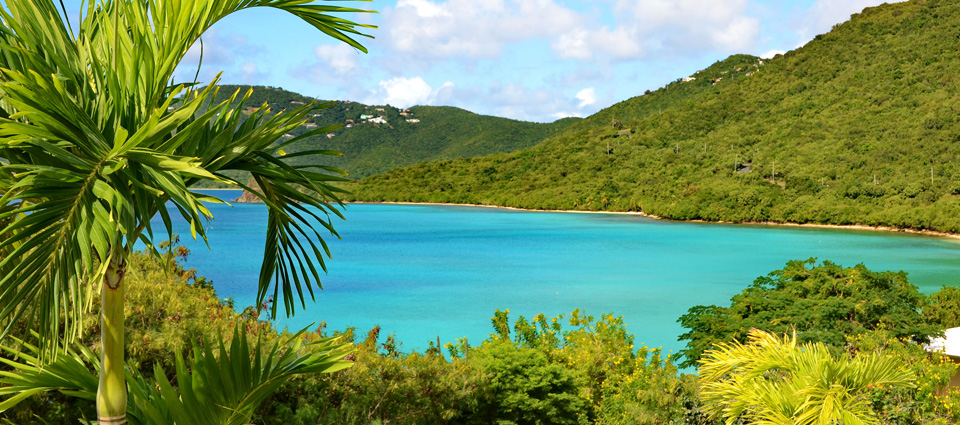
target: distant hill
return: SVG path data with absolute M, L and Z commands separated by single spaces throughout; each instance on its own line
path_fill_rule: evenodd
M 362 180 L 356 188 L 358 199 L 494 204 L 539 209 L 642 211 L 667 218 L 741 222 L 752 221 L 878 225 L 960 232 L 960 9 L 960 2 L 925 0 L 871 7 L 798 49 L 768 61 L 736 55 L 684 80 L 680 79 L 655 92 L 621 102 L 571 126 L 534 147 L 514 153 L 417 165 Z
M 289 133 L 293 136 L 331 125 L 343 125 L 339 129 L 302 140 L 285 149 L 289 154 L 308 149 L 329 149 L 344 153 L 340 158 L 324 157 L 318 163 L 337 167 L 347 172 L 351 178 L 359 178 L 426 161 L 476 156 L 502 152 L 510 152 L 529 147 L 580 119 L 569 118 L 546 124 L 521 121 L 477 114 L 454 107 L 417 106 L 403 110 L 387 105 L 367 105 L 343 100 L 330 108 L 321 110 L 308 123 Z M 255 108 L 267 102 L 274 112 L 297 107 L 315 99 L 274 87 L 253 86 L 253 94 L 242 107 Z M 250 86 L 222 85 L 216 101 L 226 100 L 236 91 L 246 92 Z M 318 162 L 316 157 L 296 158 L 297 163 Z

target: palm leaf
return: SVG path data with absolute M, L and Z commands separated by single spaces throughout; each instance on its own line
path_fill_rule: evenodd
M 150 220 L 159 214 L 167 237 L 172 233 L 170 216 L 177 213 L 190 224 L 192 237 L 206 239 L 205 222 L 212 216 L 203 203 L 215 200 L 188 188 L 201 179 L 237 183 L 223 176 L 231 169 L 251 172 L 263 189 L 270 219 L 258 294 L 262 298 L 273 289 L 289 315 L 319 286 L 320 271 L 325 269 L 321 254 L 330 255 L 316 226 L 335 236 L 329 217 L 339 217 L 338 189 L 331 184 L 344 178 L 335 169 L 310 169 L 285 165 L 276 144 L 283 134 L 304 122 L 317 105 L 308 105 L 286 113 L 273 114 L 264 106 L 244 122 L 235 97 L 215 105 L 218 79 L 200 90 L 170 83 L 172 74 L 192 44 L 215 23 L 234 12 L 257 7 L 271 7 L 291 13 L 334 38 L 365 51 L 356 40 L 362 28 L 374 28 L 330 15 L 366 10 L 314 4 L 307 0 L 168 0 L 87 2 L 76 34 L 71 31 L 52 1 L 9 0 L 0 6 L 0 190 L 0 318 L 4 325 L 0 337 L 9 333 L 12 323 L 27 314 L 41 336 L 41 355 L 55 354 L 59 339 L 75 340 L 82 316 L 91 310 L 90 300 L 111 262 L 121 265 L 139 239 L 151 247 L 154 235 Z
M 877 422 L 866 397 L 869 386 L 886 385 L 906 387 L 912 385 L 913 377 L 899 365 L 896 358 L 882 356 L 877 353 L 849 358 L 833 358 L 823 343 L 797 345 L 796 336 L 780 338 L 776 335 L 754 329 L 749 334 L 749 343 L 722 343 L 704 353 L 699 370 L 702 386 L 701 397 L 707 410 L 715 417 L 722 417 L 728 425 L 744 419 L 751 423 L 778 424 L 788 423 L 799 424 L 872 424 Z
M 242 425 L 248 423 L 256 407 L 285 382 L 297 374 L 330 373 L 352 366 L 351 362 L 342 359 L 354 350 L 351 344 L 339 344 L 333 337 L 304 343 L 301 332 L 284 338 L 265 349 L 259 341 L 252 345 L 238 324 L 228 345 L 222 337 L 203 347 L 195 344 L 188 360 L 178 353 L 174 381 L 169 380 L 164 370 L 155 366 L 154 379 L 148 379 L 131 366 L 127 365 L 128 403 L 128 420 L 130 424 L 223 425 Z M 0 396 L 7 397 L 0 405 L 0 411 L 5 411 L 31 395 L 42 392 L 55 391 L 92 401 L 96 397 L 100 361 L 96 353 L 78 344 L 49 364 L 42 364 L 38 357 L 40 348 L 17 339 L 17 348 L 0 346 L 12 359 L 0 358 L 12 370 L 0 372 Z

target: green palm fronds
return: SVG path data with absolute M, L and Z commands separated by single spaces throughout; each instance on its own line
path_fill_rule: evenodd
M 127 420 L 129 424 L 224 425 L 239 425 L 248 424 L 254 409 L 290 377 L 300 374 L 335 372 L 351 365 L 342 358 L 353 351 L 352 344 L 339 344 L 332 337 L 303 344 L 300 332 L 275 343 L 268 349 L 262 349 L 259 341 L 252 345 L 238 325 L 228 345 L 221 339 L 205 346 L 195 345 L 188 360 L 177 354 L 175 379 L 170 381 L 159 365 L 155 367 L 153 379 L 148 379 L 132 366 L 126 368 L 128 390 Z M 76 345 L 49 364 L 42 364 L 38 358 L 39 350 L 37 346 L 19 340 L 19 348 L 1 347 L 12 359 L 0 359 L 14 370 L 0 373 L 0 396 L 7 396 L 0 409 L 4 410 L 34 394 L 47 391 L 58 391 L 68 395 L 90 400 L 96 398 L 100 360 L 96 354 L 82 345 Z
M 714 417 L 722 417 L 728 425 L 742 419 L 751 424 L 782 425 L 876 424 L 876 419 L 866 396 L 871 388 L 882 386 L 912 386 L 913 376 L 893 358 L 885 357 L 878 353 L 862 354 L 852 358 L 834 358 L 822 343 L 797 345 L 795 336 L 781 338 L 773 334 L 754 329 L 750 331 L 748 344 L 723 343 L 706 352 L 700 363 L 699 374 L 703 386 L 701 396 L 705 405 Z
M 233 12 L 258 7 L 269 7 L 287 11 L 337 39 L 364 51 L 355 39 L 363 25 L 328 15 L 335 12 L 365 12 L 358 9 L 312 4 L 306 0 L 171 0 L 86 2 L 78 31 L 74 34 L 51 1 L 10 0 L 0 9 L 0 206 L 0 318 L 8 325 L 29 311 L 33 313 L 45 353 L 52 350 L 61 336 L 71 340 L 77 335 L 80 317 L 91 310 L 90 299 L 111 261 L 121 265 L 139 239 L 150 245 L 155 235 L 149 220 L 158 215 L 163 219 L 165 237 L 171 233 L 171 215 L 178 214 L 190 223 L 192 236 L 206 239 L 204 222 L 212 216 L 203 203 L 222 201 L 190 190 L 190 185 L 202 179 L 246 185 L 227 178 L 226 170 L 250 171 L 262 189 L 269 213 L 268 235 L 258 293 L 262 301 L 271 291 L 289 316 L 318 287 L 323 255 L 330 255 L 318 229 L 335 236 L 330 218 L 339 216 L 337 189 L 330 183 L 344 179 L 340 170 L 286 165 L 280 137 L 305 121 L 312 110 L 329 105 L 307 105 L 287 113 L 273 114 L 265 105 L 243 120 L 236 104 L 238 95 L 214 105 L 218 80 L 201 89 L 171 84 L 172 73 L 193 43 L 216 22 Z
M 266 6 L 291 13 L 329 36 L 365 52 L 356 40 L 362 28 L 374 28 L 329 15 L 367 11 L 313 3 L 309 0 L 118 0 L 84 1 L 82 17 L 75 32 L 51 0 L 9 0 L 0 5 L 0 275 L 0 337 L 8 336 L 14 323 L 22 319 L 39 332 L 37 356 L 54 360 L 79 334 L 82 317 L 92 311 L 93 294 L 100 290 L 102 351 L 97 406 L 100 423 L 122 423 L 127 402 L 123 366 L 123 280 L 127 260 L 138 240 L 153 248 L 152 217 L 160 216 L 166 238 L 172 237 L 172 214 L 178 214 L 190 224 L 192 237 L 206 240 L 205 221 L 213 217 L 203 203 L 224 201 L 188 189 L 195 182 L 209 180 L 244 185 L 228 177 L 227 171 L 242 170 L 253 175 L 268 209 L 267 237 L 259 282 L 257 305 L 271 293 L 283 307 L 288 316 L 319 288 L 324 255 L 330 255 L 319 229 L 336 237 L 330 217 L 340 217 L 337 183 L 345 173 L 329 167 L 290 166 L 284 162 L 282 136 L 305 122 L 310 111 L 329 105 L 307 105 L 287 113 L 274 114 L 264 105 L 242 120 L 236 92 L 227 100 L 215 105 L 218 78 L 203 88 L 172 84 L 172 75 L 189 48 L 216 22 L 237 11 Z

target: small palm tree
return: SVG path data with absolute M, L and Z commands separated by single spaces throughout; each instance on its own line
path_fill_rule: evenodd
M 780 338 L 773 334 L 754 329 L 750 331 L 748 344 L 722 343 L 705 352 L 700 362 L 699 374 L 702 385 L 701 397 L 707 410 L 715 417 L 722 417 L 728 425 L 742 418 L 747 423 L 779 425 L 788 424 L 872 424 L 878 423 L 866 397 L 870 388 L 882 385 L 894 387 L 911 385 L 913 377 L 895 358 L 885 357 L 877 353 L 859 355 L 853 358 L 833 358 L 826 346 L 820 343 L 797 345 L 796 336 Z
M 164 223 L 160 236 L 171 237 L 171 215 L 179 213 L 190 224 L 193 237 L 205 238 L 204 222 L 212 216 L 202 203 L 222 201 L 188 189 L 198 181 L 209 180 L 247 186 L 228 177 L 225 170 L 241 170 L 252 174 L 268 210 L 267 238 L 258 289 L 258 305 L 271 293 L 284 309 L 288 316 L 318 287 L 326 246 L 315 226 L 333 233 L 329 214 L 339 216 L 336 181 L 343 179 L 336 169 L 286 165 L 282 148 L 300 138 L 277 144 L 281 136 L 304 122 L 316 104 L 274 116 L 265 105 L 242 120 L 236 95 L 216 105 L 216 80 L 204 88 L 172 84 L 172 74 L 188 50 L 214 23 L 235 12 L 256 7 L 272 7 L 291 13 L 327 35 L 366 52 L 353 37 L 361 35 L 357 27 L 369 27 L 329 15 L 333 12 L 363 12 L 356 9 L 311 4 L 311 0 L 106 0 L 82 2 L 82 16 L 75 28 L 50 0 L 8 0 L 0 8 L 0 255 L 0 319 L 5 324 L 0 336 L 8 335 L 14 321 L 27 320 L 39 332 L 38 358 L 55 360 L 79 334 L 82 316 L 92 311 L 96 292 L 101 300 L 101 366 L 96 400 L 100 424 L 123 424 L 127 406 L 123 354 L 123 308 L 125 263 L 139 240 L 152 247 L 155 236 L 150 220 L 158 215 Z M 307 151 L 295 155 L 325 155 L 328 151 Z

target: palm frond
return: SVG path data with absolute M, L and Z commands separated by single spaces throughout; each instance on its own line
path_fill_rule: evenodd
M 230 343 L 225 343 L 222 337 L 204 346 L 195 344 L 188 360 L 178 353 L 174 381 L 168 379 L 164 370 L 156 367 L 151 380 L 129 365 L 126 370 L 128 389 L 128 420 L 130 424 L 223 425 L 247 425 L 255 408 L 288 379 L 298 374 L 331 373 L 353 365 L 342 359 L 353 350 L 352 344 L 339 344 L 333 337 L 303 344 L 302 331 L 278 341 L 265 349 L 258 341 L 252 345 L 238 324 Z M 99 357 L 88 348 L 77 345 L 51 363 L 43 365 L 38 358 L 39 348 L 18 339 L 18 347 L 1 347 L 12 359 L 0 358 L 12 371 L 0 372 L 0 396 L 6 397 L 0 404 L 0 411 L 5 411 L 33 394 L 49 391 L 57 391 L 92 401 L 97 396 Z
M 833 358 L 822 343 L 797 345 L 795 336 L 781 338 L 773 334 L 754 329 L 750 331 L 748 344 L 735 343 L 722 343 L 704 353 L 699 372 L 703 387 L 701 397 L 707 409 L 714 417 L 721 417 L 729 424 L 735 423 L 741 417 L 753 423 L 831 424 L 836 423 L 874 424 L 876 420 L 866 396 L 869 387 L 878 385 L 911 386 L 913 378 L 894 358 L 884 357 L 877 353 L 849 358 Z
M 290 315 L 297 299 L 304 306 L 306 293 L 312 295 L 329 252 L 316 226 L 335 236 L 329 217 L 339 217 L 337 190 L 331 183 L 344 179 L 336 170 L 288 166 L 277 146 L 283 134 L 301 124 L 316 104 L 273 116 L 265 106 L 244 122 L 233 98 L 215 105 L 218 79 L 200 90 L 170 85 L 171 76 L 191 45 L 216 22 L 234 12 L 257 7 L 271 7 L 291 13 L 327 34 L 363 51 L 356 37 L 367 37 L 359 30 L 372 27 L 329 15 L 367 10 L 313 4 L 307 0 L 209 0 L 89 1 L 75 35 L 51 1 L 7 0 L 0 8 L 0 189 L 0 320 L 4 324 L 0 336 L 8 334 L 12 322 L 28 314 L 42 338 L 41 354 L 55 353 L 58 339 L 72 340 L 110 261 L 127 257 L 138 240 L 151 244 L 155 233 L 150 220 L 159 214 L 168 237 L 172 232 L 171 216 L 178 213 L 190 224 L 193 237 L 206 239 L 205 222 L 212 216 L 203 203 L 220 201 L 188 189 L 199 180 L 227 181 L 224 170 L 246 170 L 256 176 L 269 210 L 268 239 L 258 292 L 264 297 L 272 283 Z

